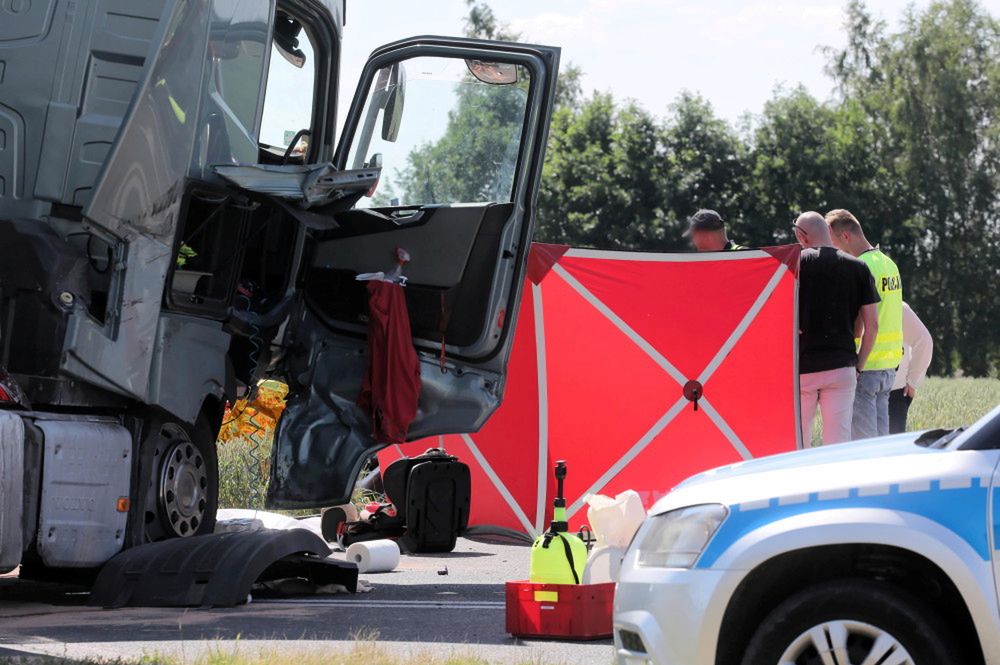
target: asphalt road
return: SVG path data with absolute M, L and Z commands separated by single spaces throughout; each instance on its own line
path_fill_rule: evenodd
M 461 540 L 455 552 L 446 555 L 404 556 L 396 572 L 360 576 L 372 586 L 371 592 L 337 596 L 255 597 L 249 605 L 226 609 L 169 609 L 135 608 L 104 610 L 85 606 L 87 592 L 62 586 L 24 582 L 10 577 L 0 578 L 0 657 L 39 654 L 72 657 L 132 658 L 153 654 L 167 654 L 189 659 L 206 649 L 225 649 L 238 638 L 240 651 L 298 648 L 344 652 L 358 638 L 378 640 L 381 647 L 402 653 L 476 654 L 497 663 L 608 664 L 613 659 L 610 641 L 579 643 L 551 641 L 521 641 L 506 634 L 504 623 L 504 581 L 526 578 L 529 553 L 528 547 Z

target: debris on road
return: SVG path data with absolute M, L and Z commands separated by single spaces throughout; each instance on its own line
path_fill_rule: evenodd
M 347 548 L 346 557 L 348 561 L 356 564 L 360 573 L 379 573 L 390 572 L 396 569 L 400 562 L 400 549 L 394 540 L 383 539 L 364 542 L 354 543 Z
M 303 578 L 315 587 L 337 585 L 353 593 L 358 585 L 358 570 L 355 564 L 330 558 L 331 551 L 322 539 L 306 529 L 265 530 L 251 532 L 212 534 L 145 544 L 129 549 L 113 558 L 100 570 L 88 604 L 108 608 L 130 606 L 161 607 L 229 607 L 245 603 L 256 583 L 293 578 Z

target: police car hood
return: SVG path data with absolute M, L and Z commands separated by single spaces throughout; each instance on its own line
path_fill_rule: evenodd
M 655 504 L 650 514 L 658 514 L 686 506 L 711 503 L 733 506 L 751 507 L 807 502 L 837 497 L 850 497 L 926 491 L 949 487 L 989 487 L 989 476 L 979 477 L 990 466 L 984 452 L 928 448 L 915 443 L 920 433 L 907 434 L 817 448 L 767 457 L 717 468 L 689 478 Z

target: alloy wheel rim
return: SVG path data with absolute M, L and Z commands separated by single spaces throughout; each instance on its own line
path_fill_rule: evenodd
M 885 630 L 865 622 L 849 620 L 830 620 L 812 627 L 802 633 L 787 647 L 779 660 L 777 665 L 915 665 L 915 661 L 898 639 Z
M 207 503 L 208 475 L 204 458 L 196 446 L 185 435 L 180 437 L 170 446 L 163 457 L 161 472 L 159 498 L 168 527 L 176 536 L 183 537 L 194 535 L 204 520 Z

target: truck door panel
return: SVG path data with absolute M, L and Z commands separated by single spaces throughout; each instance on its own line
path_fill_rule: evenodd
M 444 288 L 454 287 L 461 279 L 462 274 L 485 214 L 483 206 L 448 208 L 442 207 L 416 211 L 410 216 L 421 216 L 417 222 L 406 223 L 404 217 L 399 225 L 375 233 L 359 235 L 321 243 L 317 249 L 313 266 L 320 269 L 341 269 L 357 273 L 368 272 L 373 266 L 391 268 L 394 249 L 398 247 L 405 248 L 413 258 L 406 272 L 408 279 L 416 283 Z
M 501 230 L 511 214 L 512 204 L 493 204 L 486 206 L 427 209 L 425 217 L 411 226 L 360 234 L 320 244 L 306 279 L 307 297 L 315 301 L 315 309 L 324 309 L 333 325 L 347 331 L 361 331 L 366 324 L 367 296 L 364 283 L 355 280 L 355 275 L 391 256 L 395 247 L 405 248 L 414 259 L 404 272 L 408 279 L 406 293 L 411 325 L 416 343 L 426 348 L 438 348 L 443 337 L 447 344 L 466 346 L 473 345 L 483 329 L 492 277 L 493 258 L 498 250 Z M 351 229 L 339 216 L 343 228 Z M 434 257 L 431 261 L 420 260 L 424 257 Z
M 392 270 L 396 248 L 407 249 L 412 259 L 403 269 L 410 324 L 421 365 L 421 397 L 409 438 L 478 430 L 500 404 L 534 217 L 534 210 L 554 93 L 559 51 L 548 47 L 421 36 L 377 49 L 366 66 L 334 160 L 340 169 L 381 168 L 381 179 L 371 197 L 336 215 L 337 229 L 312 234 L 310 259 L 303 277 L 305 306 L 288 343 L 291 396 L 276 435 L 267 504 L 278 508 L 337 504 L 349 498 L 354 478 L 367 457 L 386 444 L 372 439 L 369 418 L 355 405 L 366 364 L 367 303 L 365 285 L 354 280 L 357 273 Z

